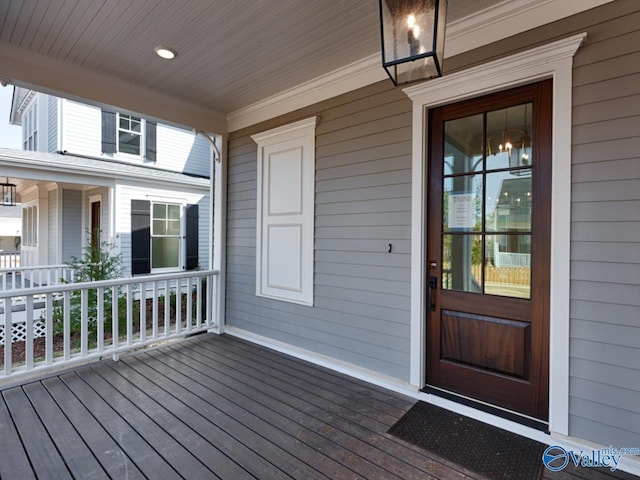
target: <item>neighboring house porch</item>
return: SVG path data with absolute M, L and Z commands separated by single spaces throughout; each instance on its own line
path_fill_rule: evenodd
M 0 160 L 6 165 L 4 169 L 18 186 L 22 212 L 21 267 L 36 267 L 68 263 L 73 257 L 80 258 L 90 242 L 113 244 L 121 255 L 125 277 L 133 273 L 163 273 L 208 267 L 211 241 L 208 234 L 211 191 L 209 179 L 177 172 L 124 163 L 63 154 L 0 149 Z M 172 228 L 160 229 L 162 222 Z M 150 228 L 153 220 L 157 228 Z

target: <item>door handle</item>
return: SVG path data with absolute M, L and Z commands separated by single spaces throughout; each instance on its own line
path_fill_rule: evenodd
M 429 276 L 428 279 L 427 297 L 428 309 L 431 311 L 435 311 L 436 306 L 433 300 L 434 291 L 437 287 L 437 277 Z

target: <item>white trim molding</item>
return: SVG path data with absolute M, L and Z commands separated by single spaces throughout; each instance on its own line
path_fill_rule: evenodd
M 553 79 L 552 182 L 550 336 L 550 369 L 549 428 L 552 433 L 568 435 L 569 401 L 569 333 L 570 251 L 572 74 L 573 56 L 587 36 L 583 33 L 415 86 L 403 90 L 413 101 L 412 188 L 412 237 L 410 383 L 418 387 L 423 386 L 425 377 L 425 310 L 424 306 L 426 230 L 425 215 L 427 207 L 425 197 L 426 154 L 427 109 L 547 78 Z
M 248 106 L 227 114 L 228 128 L 229 132 L 235 131 L 322 101 L 388 78 L 382 67 L 380 54 L 376 53 L 358 61 L 287 90 Z
M 544 25 L 608 3 L 614 0 L 584 0 L 578 1 L 556 0 L 505 0 L 500 3 L 464 18 L 447 24 L 445 47 L 445 59 Z M 381 56 L 379 52 L 255 103 L 227 114 L 227 131 L 232 132 L 369 85 L 388 78 L 381 65 Z
M 445 58 L 454 56 L 474 48 L 480 47 L 582 12 L 608 3 L 614 0 L 582 0 L 578 1 L 556 0 L 503 0 L 502 2 L 475 14 L 448 24 L 445 46 Z

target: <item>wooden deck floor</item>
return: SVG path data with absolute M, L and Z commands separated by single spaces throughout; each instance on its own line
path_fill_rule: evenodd
M 228 336 L 201 335 L 176 344 L 122 358 L 119 362 L 105 362 L 3 390 L 0 405 L 0 477 L 8 479 L 30 478 L 55 479 L 75 478 L 224 479 L 317 479 L 455 479 L 478 478 L 474 474 L 384 433 L 415 403 L 411 399 Z
M 249 478 L 268 479 L 363 478 L 388 479 L 469 478 L 464 472 L 384 433 L 413 404 L 412 400 L 227 336 L 201 335 L 180 343 L 89 367 L 4 390 L 0 404 L 0 477 L 5 478 L 98 478 L 202 479 L 209 478 L 240 479 Z

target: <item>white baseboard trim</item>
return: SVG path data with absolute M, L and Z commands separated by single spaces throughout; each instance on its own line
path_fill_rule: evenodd
M 360 367 L 350 363 L 341 361 L 325 355 L 320 354 L 257 334 L 246 330 L 231 326 L 226 325 L 224 329 L 224 333 L 239 338 L 264 346 L 271 349 L 334 371 L 401 393 L 412 390 L 414 395 L 419 393 L 417 387 L 393 377 L 387 376 L 371 370 Z
M 525 437 L 549 445 L 558 445 L 568 450 L 581 451 L 588 451 L 605 447 L 584 440 L 553 433 L 547 434 L 534 428 L 528 427 L 512 421 L 435 395 L 422 392 L 415 386 L 396 378 L 392 377 L 320 354 L 235 327 L 226 325 L 224 329 L 224 333 L 271 349 L 314 364 L 358 379 L 412 398 L 423 401 Z M 636 475 L 640 475 L 640 461 L 630 457 L 623 457 L 617 469 Z

